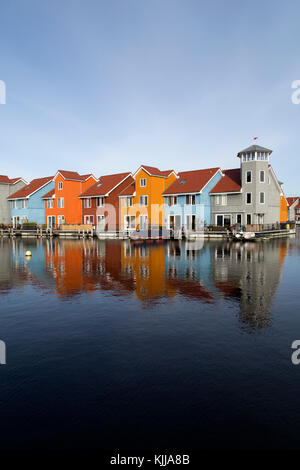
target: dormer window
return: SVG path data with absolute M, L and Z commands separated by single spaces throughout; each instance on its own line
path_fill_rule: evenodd
M 184 179 L 180 181 L 179 184 L 181 185 L 185 184 L 187 180 Z

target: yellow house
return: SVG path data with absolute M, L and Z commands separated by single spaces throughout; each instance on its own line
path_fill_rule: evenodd
M 172 170 L 162 171 L 157 168 L 143 165 L 133 174 L 133 178 L 128 186 L 120 193 L 121 221 L 121 226 L 123 230 L 138 230 L 153 229 L 161 227 L 164 221 L 164 199 L 162 194 L 177 177 L 176 173 Z

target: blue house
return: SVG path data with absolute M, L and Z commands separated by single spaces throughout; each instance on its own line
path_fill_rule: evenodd
M 165 226 L 169 229 L 177 230 L 182 228 L 188 231 L 201 230 L 206 225 L 211 224 L 211 202 L 210 191 L 222 177 L 222 173 L 220 168 L 210 168 L 210 169 L 187 171 L 178 173 L 178 177 L 163 193 L 165 203 L 164 208 Z
M 7 198 L 11 204 L 11 221 L 15 227 L 27 222 L 34 222 L 39 225 L 45 224 L 45 202 L 42 198 L 44 195 L 54 188 L 53 176 L 51 176 L 32 180 L 29 184 Z

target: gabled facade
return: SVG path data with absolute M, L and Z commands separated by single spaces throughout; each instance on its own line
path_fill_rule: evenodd
M 41 225 L 45 223 L 45 210 L 43 197 L 54 185 L 53 176 L 46 177 L 35 179 L 18 191 L 7 198 L 9 199 L 11 206 L 11 221 L 15 227 L 24 223 L 29 222 L 35 223 Z
M 287 197 L 288 209 L 288 221 L 292 221 L 291 222 L 296 220 L 296 207 L 299 205 L 300 201 L 299 197 Z
M 210 168 L 201 170 L 187 171 L 178 173 L 178 177 L 163 193 L 165 205 L 164 216 L 164 223 L 167 228 L 177 230 L 182 228 L 189 231 L 199 230 L 203 229 L 204 225 L 209 225 L 211 218 L 211 212 L 210 191 L 222 177 L 221 168 Z
M 177 177 L 176 173 L 172 170 L 162 171 L 155 167 L 143 165 L 133 174 L 134 184 L 130 184 L 120 195 L 121 211 L 121 226 L 122 230 L 138 230 L 157 229 L 163 226 L 164 222 L 164 199 L 162 194 Z
M 22 178 L 10 178 L 5 175 L 0 175 L 0 224 L 11 224 L 11 205 L 9 201 L 8 202 L 8 197 L 22 188 L 28 184 L 28 182 Z
M 98 180 L 91 174 L 85 175 L 81 175 L 73 171 L 69 171 L 59 170 L 54 177 L 54 188 L 48 193 L 44 195 L 45 220 L 44 221 L 48 227 L 59 227 L 63 224 L 78 224 L 82 223 L 82 204 L 79 195 Z
M 280 184 L 269 162 L 269 157 L 273 151 L 257 145 L 254 145 L 238 153 L 237 156 L 240 160 L 240 168 L 223 171 L 224 176 L 210 192 L 211 196 L 212 210 L 212 217 L 211 224 L 221 226 L 230 226 L 235 224 L 243 226 L 249 226 L 255 224 L 273 224 L 280 223 L 281 196 L 283 196 L 283 192 Z
M 118 232 L 120 229 L 120 206 L 119 195 L 128 185 L 134 181 L 130 172 L 101 176 L 96 183 L 91 186 L 80 195 L 82 207 L 82 222 L 86 224 L 92 224 L 99 231 L 107 231 Z

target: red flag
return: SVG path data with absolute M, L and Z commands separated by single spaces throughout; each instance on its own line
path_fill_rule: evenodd
M 253 140 L 257 140 L 258 138 L 259 137 L 254 137 Z

